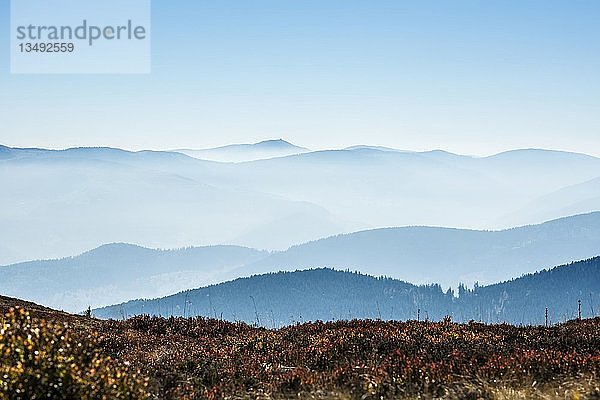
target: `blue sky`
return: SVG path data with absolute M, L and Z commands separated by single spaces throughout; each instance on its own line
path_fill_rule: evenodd
M 65 147 L 106 145 L 134 149 L 190 148 L 280 138 L 314 149 L 369 144 L 416 150 L 441 148 L 461 153 L 488 154 L 512 148 L 539 147 L 600 154 L 600 1 L 509 0 L 505 1 L 369 1 L 339 0 L 291 1 L 250 1 L 154 0 L 152 4 L 152 73 L 148 75 L 11 75 L 9 65 L 9 1 L 0 2 L 0 83 L 0 143 L 13 146 Z

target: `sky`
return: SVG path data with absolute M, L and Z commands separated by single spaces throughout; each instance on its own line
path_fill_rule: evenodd
M 359 144 L 381 145 L 410 150 L 443 149 L 459 153 L 484 155 L 515 148 L 551 148 L 600 155 L 600 3 L 596 0 L 415 1 L 383 0 L 258 0 L 252 1 L 152 0 L 152 73 L 139 75 L 14 75 L 10 73 L 10 23 L 9 0 L 0 0 L 0 73 L 0 143 L 8 146 L 60 148 L 79 146 L 108 146 L 132 149 L 204 148 L 232 143 L 248 143 L 278 137 L 312 149 L 336 148 Z

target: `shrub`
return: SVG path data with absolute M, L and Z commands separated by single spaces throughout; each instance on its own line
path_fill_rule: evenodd
M 114 360 L 99 353 L 96 336 L 88 332 L 84 334 L 64 323 L 51 324 L 41 320 L 35 320 L 23 309 L 18 308 L 10 310 L 0 322 L 0 400 L 69 399 L 148 399 L 147 381 L 125 366 L 118 365 Z

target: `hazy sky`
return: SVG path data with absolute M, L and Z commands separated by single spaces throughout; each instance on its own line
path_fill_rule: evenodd
M 207 147 L 235 142 L 249 142 L 279 137 L 310 148 L 340 147 L 355 144 L 383 145 L 414 150 L 441 148 L 462 153 L 487 154 L 511 148 L 544 147 L 600 154 L 600 1 L 552 0 L 471 1 L 295 0 L 250 1 L 154 0 L 152 12 L 152 75 L 11 75 L 9 69 L 9 1 L 0 1 L 0 87 L 0 143 L 12 146 L 64 147 L 106 145 L 132 149 L 151 148 Z

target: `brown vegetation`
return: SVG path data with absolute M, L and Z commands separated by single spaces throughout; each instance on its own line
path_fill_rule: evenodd
M 53 323 L 67 324 L 68 334 L 95 351 L 99 360 L 128 378 L 123 384 L 133 399 L 132 393 L 143 397 L 146 382 L 141 376 L 148 377 L 148 390 L 152 398 L 166 399 L 288 397 L 357 399 L 376 398 L 515 398 L 549 398 L 600 399 L 598 379 L 600 375 L 600 318 L 571 322 L 552 327 L 517 327 L 509 325 L 455 324 L 448 321 L 436 323 L 411 321 L 407 322 L 357 321 L 326 323 L 318 322 L 271 330 L 210 319 L 156 318 L 138 317 L 125 321 L 100 321 L 56 312 Z M 89 376 L 89 363 L 84 360 L 77 367 L 81 376 Z M 41 312 L 33 308 L 31 313 Z

